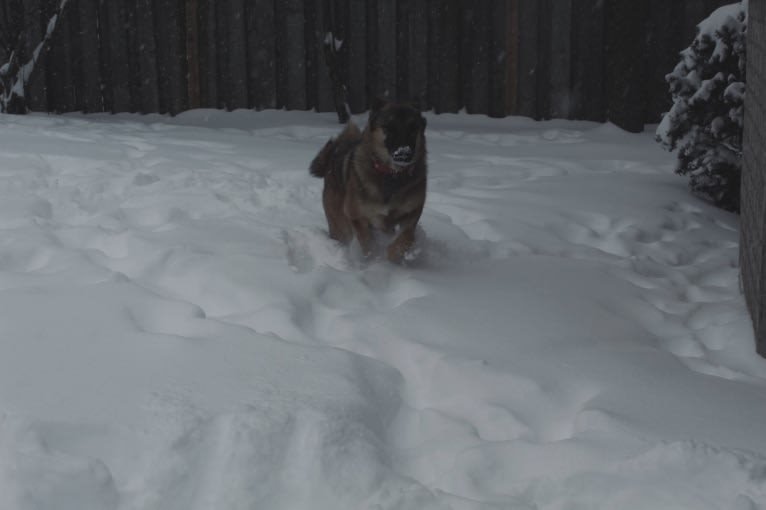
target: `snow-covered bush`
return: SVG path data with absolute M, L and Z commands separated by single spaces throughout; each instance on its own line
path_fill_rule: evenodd
M 743 109 L 745 89 L 747 0 L 719 8 L 698 25 L 696 36 L 690 47 L 681 52 L 681 62 L 666 77 L 674 104 L 665 115 L 657 130 L 657 140 L 668 150 L 678 149 L 677 173 L 689 176 L 692 192 L 711 199 L 716 205 L 728 210 L 738 211 L 740 202 L 740 179 L 742 160 Z

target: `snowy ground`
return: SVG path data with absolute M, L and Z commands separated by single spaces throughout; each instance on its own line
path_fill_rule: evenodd
M 264 510 L 731 509 L 766 510 L 766 362 L 755 357 L 752 334 L 738 286 L 738 220 L 689 196 L 685 180 L 672 174 L 673 155 L 662 152 L 649 135 L 628 135 L 609 125 L 429 114 L 430 186 L 416 260 L 405 268 L 359 258 L 358 248 L 345 249 L 328 240 L 320 204 L 321 182 L 307 175 L 308 161 L 338 128 L 330 114 L 194 111 L 175 118 L 124 116 L 0 116 L 0 509 L 5 510 Z

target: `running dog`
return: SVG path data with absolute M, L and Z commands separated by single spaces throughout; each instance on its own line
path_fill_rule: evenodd
M 372 106 L 366 128 L 362 131 L 350 121 L 340 135 L 328 141 L 310 164 L 310 175 L 324 179 L 323 202 L 330 237 L 347 245 L 355 236 L 365 257 L 372 253 L 374 230 L 395 236 L 386 249 L 388 260 L 398 264 L 405 258 L 415 239 L 415 232 L 425 204 L 427 171 L 425 130 L 426 121 L 417 108 L 410 105 L 377 99 Z

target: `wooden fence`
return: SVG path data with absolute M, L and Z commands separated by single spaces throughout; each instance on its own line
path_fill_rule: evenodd
M 465 111 L 496 116 L 518 114 L 538 118 L 565 118 L 613 121 L 630 130 L 640 130 L 645 122 L 654 123 L 668 107 L 667 88 L 662 77 L 676 65 L 678 51 L 690 43 L 696 23 L 724 1 L 716 0 L 70 0 L 48 51 L 39 64 L 28 93 L 29 108 L 40 111 L 177 113 L 192 108 L 278 108 L 333 111 L 332 86 L 320 45 L 330 29 L 342 43 L 339 54 L 352 112 L 365 111 L 371 97 L 379 95 L 405 100 L 417 98 L 423 108 L 441 112 Z M 59 0 L 0 0 L 0 22 L 19 9 L 23 10 L 26 51 L 34 47 Z

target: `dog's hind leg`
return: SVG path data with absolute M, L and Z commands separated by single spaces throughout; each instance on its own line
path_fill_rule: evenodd
M 337 215 L 330 213 L 326 213 L 327 222 L 328 222 L 329 237 L 344 244 L 349 244 L 353 238 L 353 231 L 352 226 L 348 219 L 342 215 Z

